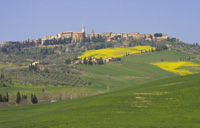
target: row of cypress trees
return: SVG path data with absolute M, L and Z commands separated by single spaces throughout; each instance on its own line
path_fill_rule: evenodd
M 19 91 L 17 92 L 16 103 L 19 104 L 22 99 L 26 99 L 27 101 L 27 95 L 22 95 L 22 98 L 21 96 Z M 33 104 L 37 104 L 38 103 L 38 99 L 37 99 L 36 95 L 31 93 L 31 101 Z

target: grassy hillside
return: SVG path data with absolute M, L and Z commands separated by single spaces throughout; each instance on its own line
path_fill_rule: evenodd
M 176 74 L 163 70 L 149 63 L 155 62 L 159 62 L 162 60 L 161 59 L 165 61 L 178 61 L 181 59 L 187 58 L 191 55 L 186 53 L 171 50 L 167 50 L 165 51 L 148 54 L 149 53 L 145 54 L 133 55 L 125 57 L 122 58 L 122 61 L 113 63 L 109 63 L 102 65 L 95 65 L 91 66 L 85 65 L 79 65 L 80 68 L 83 68 L 88 70 L 88 71 L 82 74 L 82 78 L 84 78 L 84 76 L 86 81 L 92 81 L 93 85 L 93 86 L 89 88 L 95 88 L 103 90 L 107 90 L 109 89 L 110 91 L 119 89 L 144 83 L 150 81 L 157 80 L 174 76 L 178 76 Z
M 0 109 L 0 122 L 2 128 L 17 127 L 23 128 L 30 127 L 53 127 L 90 128 L 100 128 L 104 127 L 111 128 L 123 128 L 127 127 L 146 128 L 176 128 L 183 127 L 187 128 L 200 126 L 200 108 L 199 110 L 200 102 L 199 98 L 200 96 L 199 90 L 200 88 L 200 74 L 194 74 L 196 75 L 182 76 L 176 77 L 168 79 L 161 80 L 140 85 L 128 88 L 118 91 L 85 98 L 75 99 L 77 100 L 64 101 L 53 103 L 48 103 L 33 105 L 20 106 Z
M 163 70 L 149 63 L 156 62 L 160 62 L 162 58 L 165 61 L 171 61 L 178 60 L 189 57 L 191 55 L 186 53 L 175 51 L 166 50 L 161 52 L 133 55 L 122 57 L 122 61 L 109 63 L 102 65 L 73 65 L 74 69 L 70 72 L 75 71 L 75 67 L 78 67 L 80 69 L 85 69 L 79 71 L 79 74 L 74 74 L 70 73 L 69 75 L 75 77 L 71 77 L 70 81 L 67 83 L 76 83 L 76 79 L 71 78 L 80 78 L 84 80 L 83 82 L 92 82 L 92 85 L 87 85 L 81 86 L 78 83 L 77 86 L 68 86 L 58 85 L 61 83 L 67 84 L 64 71 L 65 73 L 69 69 L 65 66 L 59 65 L 49 64 L 49 67 L 53 67 L 57 70 L 61 70 L 61 74 L 52 72 L 45 74 L 45 77 L 40 77 L 41 73 L 32 74 L 31 76 L 29 72 L 25 72 L 26 77 L 20 76 L 20 73 L 15 73 L 12 71 L 15 75 L 13 82 L 15 82 L 13 86 L 7 87 L 0 87 L 0 93 L 4 94 L 8 92 L 10 96 L 10 102 L 15 102 L 15 97 L 18 90 L 22 94 L 27 94 L 29 100 L 31 92 L 38 96 L 42 96 L 42 89 L 49 93 L 50 93 L 57 101 L 62 94 L 62 99 L 68 99 L 72 94 L 74 98 L 77 97 L 82 97 L 90 95 L 98 94 L 104 92 L 118 90 L 124 88 L 133 86 L 144 83 L 169 77 L 176 76 L 176 74 Z M 27 83 L 31 81 L 40 83 L 36 85 L 27 85 L 23 82 L 19 83 L 21 79 L 26 79 Z M 43 79 L 44 78 L 52 84 L 47 86 L 43 83 L 38 80 L 42 79 L 45 82 Z M 10 76 L 8 72 L 6 72 L 5 76 Z M 56 86 L 53 85 L 54 84 L 55 82 Z M 64 56 L 61 57 L 64 58 Z

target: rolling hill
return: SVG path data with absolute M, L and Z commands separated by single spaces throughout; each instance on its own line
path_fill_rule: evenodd
M 171 72 L 162 69 L 158 67 L 151 64 L 151 63 L 156 62 L 160 62 L 161 60 L 168 61 L 178 61 L 185 58 L 189 57 L 191 54 L 186 53 L 178 51 L 169 50 L 165 50 L 160 52 L 139 54 L 131 55 L 124 57 L 123 56 L 121 61 L 108 63 L 103 65 L 74 65 L 74 67 L 78 67 L 80 69 L 85 69 L 80 71 L 78 75 L 74 74 L 75 78 L 80 77 L 85 81 L 91 81 L 93 85 L 81 86 L 63 86 L 59 85 L 55 86 L 51 85 L 45 86 L 46 85 L 38 86 L 25 86 L 24 84 L 16 83 L 15 85 L 8 87 L 4 87 L 0 88 L 0 92 L 4 95 L 7 91 L 10 96 L 10 102 L 15 102 L 15 96 L 18 90 L 23 94 L 27 94 L 29 100 L 31 92 L 40 97 L 44 94 L 42 94 L 42 89 L 51 94 L 55 100 L 59 100 L 60 95 L 63 95 L 62 99 L 68 99 L 73 94 L 73 98 L 84 97 L 90 95 L 98 94 L 103 92 L 107 92 L 114 91 L 133 86 L 149 82 L 166 78 L 172 77 L 177 75 Z M 51 74 L 46 73 L 47 77 L 53 80 L 61 77 L 63 74 L 58 75 L 54 73 L 53 77 L 48 76 Z M 77 79 L 72 79 L 73 82 Z M 54 64 L 48 66 L 55 66 Z M 29 75 L 30 79 L 31 77 L 30 73 Z M 40 101 L 43 98 L 39 98 Z
M 139 85 L 116 91 L 98 95 L 89 97 L 66 101 L 62 101 L 54 103 L 48 103 L 33 105 L 29 105 L 6 108 L 0 109 L 0 123 L 2 128 L 17 127 L 23 128 L 28 127 L 67 127 L 76 128 L 80 127 L 95 128 L 93 127 L 100 128 L 123 128 L 127 127 L 148 128 L 169 128 L 187 127 L 187 128 L 200 126 L 200 118 L 199 116 L 200 112 L 199 108 L 200 104 L 200 100 L 199 99 L 200 95 L 199 91 L 200 87 L 200 74 L 193 74 L 195 75 L 181 76 L 150 82 L 145 84 Z
M 167 71 L 166 71 L 158 67 L 151 64 L 151 63 L 156 62 L 161 62 L 161 59 L 165 61 L 180 61 L 180 59 L 188 58 L 191 54 L 186 53 L 178 51 L 169 50 L 165 50 L 165 51 L 147 54 L 146 53 L 142 54 L 132 55 L 124 57 L 122 57 L 122 61 L 109 63 L 102 65 L 95 65 L 91 66 L 85 65 L 78 65 L 78 67 L 85 69 L 87 69 L 87 71 L 82 73 L 82 78 L 88 81 L 90 81 L 94 84 L 89 88 L 104 90 L 102 91 L 107 91 L 109 87 L 110 92 L 111 91 L 120 89 L 136 85 L 151 81 L 157 80 L 174 76 L 178 75 L 171 72 Z

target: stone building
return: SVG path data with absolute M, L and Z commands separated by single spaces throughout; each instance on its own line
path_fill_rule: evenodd
M 58 34 L 58 38 L 72 38 L 73 34 L 73 32 L 61 32 Z
M 73 43 L 82 42 L 82 41 L 85 37 L 85 33 L 83 32 L 73 32 L 72 41 Z
M 140 39 L 145 38 L 145 34 L 139 34 L 139 32 L 134 32 L 136 33 L 128 33 L 128 37 L 135 39 Z
M 9 44 L 9 41 L 3 41 L 1 45 L 1 47 L 2 47 L 7 44 Z
M 111 36 L 112 32 L 103 32 L 102 37 L 103 37 L 107 38 Z
M 73 32 L 72 39 L 72 41 L 73 43 L 82 42 L 82 41 L 85 37 L 85 27 L 83 23 L 82 26 L 82 32 Z
M 98 33 L 94 33 L 94 31 L 95 30 L 91 29 L 91 33 L 87 34 L 87 38 L 88 36 L 91 40 L 93 37 L 97 37 L 95 38 L 99 37 L 99 34 Z

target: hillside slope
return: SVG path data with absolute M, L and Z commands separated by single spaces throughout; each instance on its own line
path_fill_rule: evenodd
M 78 67 L 89 70 L 81 75 L 83 79 L 84 77 L 86 81 L 91 81 L 93 84 L 93 86 L 89 88 L 104 90 L 110 89 L 110 91 L 116 90 L 144 83 L 165 78 L 168 78 L 174 76 L 178 76 L 172 72 L 166 71 L 158 67 L 151 64 L 151 63 L 156 62 L 161 62 L 161 59 L 165 61 L 179 61 L 180 59 L 184 59 L 190 57 L 188 56 L 192 56 L 190 54 L 177 51 L 169 50 L 165 50 L 165 51 L 153 53 L 149 54 L 150 53 L 144 54 L 132 55 L 124 57 L 122 57 L 122 61 L 109 63 L 102 65 L 95 65 L 91 66 L 85 65 L 78 65 Z
M 22 128 L 33 127 L 54 127 L 87 128 L 131 128 L 174 128 L 183 127 L 187 128 L 194 127 L 200 127 L 200 99 L 199 101 L 200 93 L 199 94 L 200 86 L 200 74 L 193 74 L 195 75 L 182 76 L 156 81 L 144 84 L 131 87 L 121 90 L 117 91 L 90 97 L 67 101 L 63 101 L 55 103 L 49 103 L 34 105 L 19 106 L 10 108 L 6 108 L 0 109 L 0 122 L 1 126 L 6 128 L 11 127 L 18 127 Z
M 54 96 L 55 101 L 59 99 L 61 93 L 68 96 L 73 95 L 73 98 L 77 97 L 81 97 L 109 91 L 113 91 L 133 86 L 141 84 L 152 81 L 168 78 L 173 76 L 177 76 L 176 74 L 166 71 L 158 67 L 151 64 L 153 62 L 160 62 L 162 58 L 165 61 L 178 61 L 181 59 L 186 58 L 190 56 L 190 54 L 177 51 L 169 50 L 159 52 L 151 53 L 147 53 L 122 57 L 122 61 L 108 63 L 101 65 L 70 65 L 73 66 L 72 72 L 79 73 L 77 74 L 69 73 L 66 78 L 66 73 L 62 72 L 68 72 L 68 69 L 66 69 L 66 64 L 49 64 L 49 67 L 54 67 L 57 71 L 57 68 L 61 72 L 42 73 L 38 75 L 38 73 L 34 74 L 30 72 L 26 73 L 27 79 L 23 73 L 24 72 L 20 73 L 9 71 L 15 74 L 14 75 L 13 78 L 18 81 L 13 80 L 14 85 L 10 87 L 0 87 L 0 93 L 4 95 L 7 91 L 13 98 L 9 100 L 15 102 L 15 97 L 18 90 L 23 94 L 27 94 L 29 99 L 31 93 L 35 93 L 38 97 L 42 95 L 42 89 Z M 33 86 L 31 85 L 25 85 L 31 81 L 39 83 Z M 85 83 L 86 82 L 92 82 L 92 85 L 83 85 L 79 82 Z M 62 56 L 61 58 L 54 59 L 59 62 L 59 60 L 64 60 L 66 56 Z M 62 85 L 58 85 L 61 83 L 70 83 L 70 86 Z M 47 86 L 42 82 L 46 81 L 51 84 Z M 84 70 L 76 70 L 76 66 L 77 67 Z M 6 71 L 4 75 L 10 76 Z M 81 79 L 80 81 L 79 76 Z M 25 79 L 25 81 L 22 80 Z M 65 99 L 65 97 L 62 98 Z

